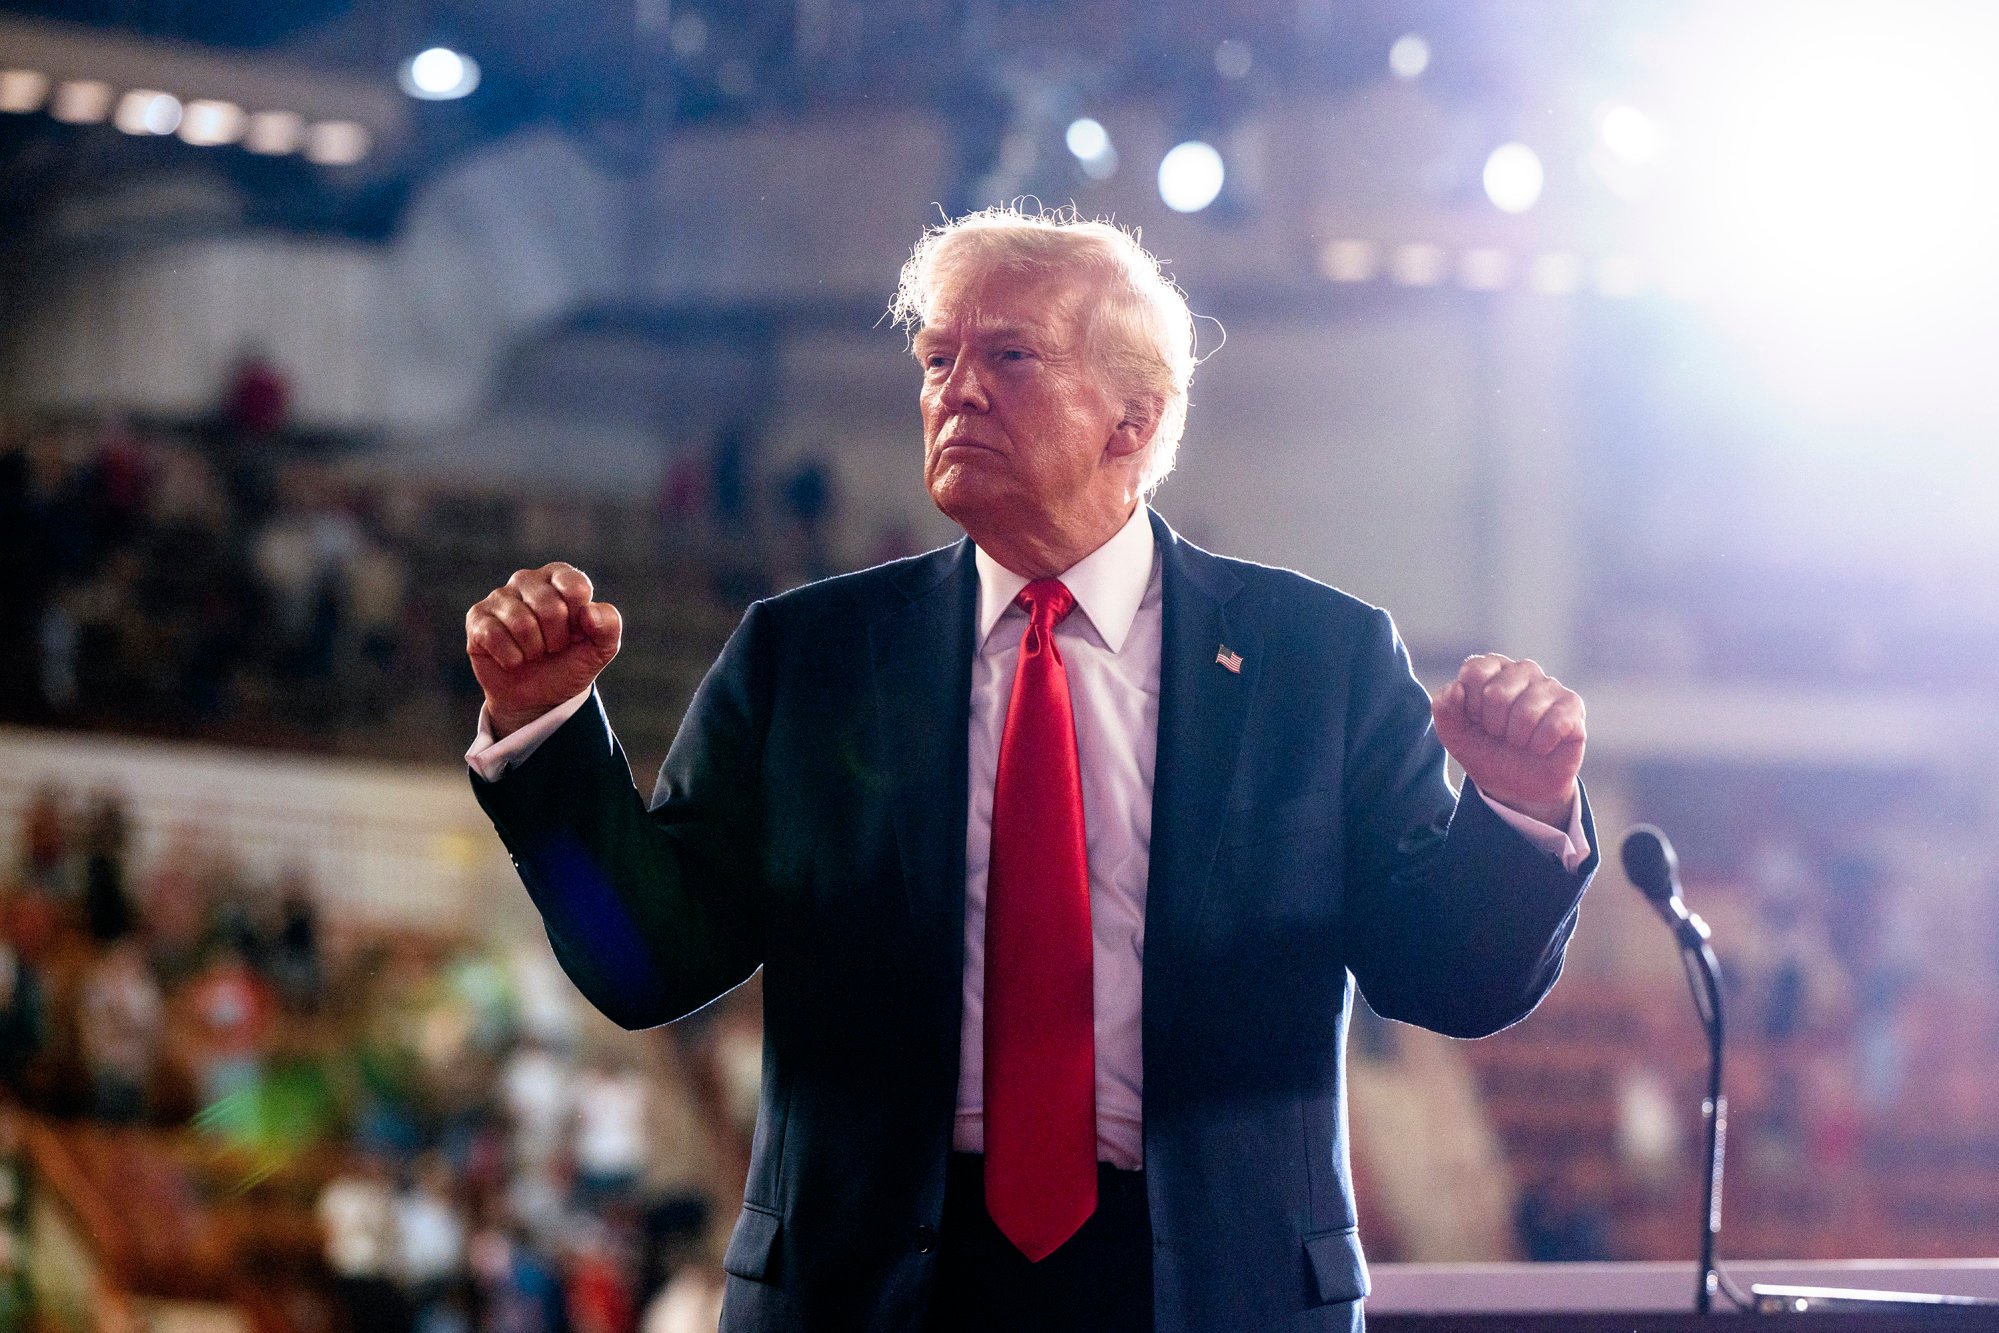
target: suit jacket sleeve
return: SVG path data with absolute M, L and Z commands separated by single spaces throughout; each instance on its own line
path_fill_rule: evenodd
M 1596 867 L 1596 838 L 1585 799 L 1582 819 L 1593 853 L 1573 874 L 1501 821 L 1468 782 L 1461 798 L 1451 793 L 1425 690 L 1413 677 L 1405 650 L 1386 612 L 1373 611 L 1352 665 L 1346 781 L 1348 811 L 1345 922 L 1349 966 L 1375 1012 L 1457 1037 L 1484 1036 L 1526 1016 L 1556 981 L 1581 895 Z
M 471 776 L 476 796 L 496 827 L 542 917 L 555 955 L 582 993 L 605 1014 L 627 1028 L 652 1027 L 696 1010 L 749 977 L 763 961 L 758 904 L 761 729 L 769 692 L 760 608 L 753 606 L 697 692 L 667 757 L 649 810 L 634 786 L 628 763 L 597 696 L 497 783 Z

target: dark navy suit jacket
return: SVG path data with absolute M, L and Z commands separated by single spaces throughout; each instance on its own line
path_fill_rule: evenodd
M 587 998 L 630 1028 L 670 1022 L 765 969 L 765 1072 L 744 1206 L 728 1248 L 724 1330 L 921 1330 L 926 1319 L 959 1077 L 969 706 L 978 581 L 969 541 L 927 555 L 809 586 L 753 606 L 696 695 L 647 806 L 595 700 L 498 783 L 473 782 L 543 916 L 556 954 Z M 1144 1159 L 1153 1233 L 1156 1324 L 1161 1333 L 1354 1329 L 1367 1285 L 1348 1171 L 1343 1051 L 1354 978 L 1380 1014 L 1468 1038 L 1524 1017 L 1554 982 L 1595 857 L 1573 875 L 1506 826 L 1476 796 L 1452 793 L 1423 692 L 1386 613 L 1293 573 L 1220 558 L 1184 542 L 1155 515 L 1163 572 L 1163 656 L 1143 979 Z M 1215 661 L 1222 646 L 1242 657 L 1239 674 Z

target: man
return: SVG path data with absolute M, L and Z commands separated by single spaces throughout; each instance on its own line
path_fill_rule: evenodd
M 620 641 L 620 617 L 566 564 L 519 573 L 468 613 L 468 648 L 486 696 L 474 786 L 515 858 L 563 965 L 598 1007 L 630 1027 L 672 1021 L 764 968 L 766 1073 L 745 1202 L 728 1250 L 725 1329 L 1055 1329 L 1192 1331 L 1357 1328 L 1366 1285 L 1347 1168 L 1341 1058 L 1353 977 L 1379 1012 L 1461 1036 L 1492 1032 L 1526 1014 L 1553 982 L 1595 854 L 1577 777 L 1585 744 L 1582 702 L 1531 663 L 1478 656 L 1431 700 L 1414 680 L 1386 614 L 1297 575 L 1216 557 L 1187 544 L 1141 502 L 1172 464 L 1193 365 L 1190 315 L 1153 260 L 1117 228 L 993 209 L 932 231 L 906 266 L 897 306 L 920 364 L 927 489 L 969 537 L 954 547 L 798 590 L 753 607 L 696 696 L 646 809 L 591 688 Z M 1459 800 L 1446 783 L 1441 739 L 1479 790 Z

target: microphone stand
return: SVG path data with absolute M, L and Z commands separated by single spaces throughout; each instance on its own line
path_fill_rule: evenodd
M 1711 932 L 1701 917 L 1686 910 L 1676 897 L 1673 927 L 1699 1015 L 1708 1041 L 1709 1063 L 1707 1091 L 1703 1106 L 1705 1160 L 1699 1278 L 1695 1304 L 1696 1314 L 1710 1314 L 1720 1280 L 1715 1254 L 1721 1219 L 1727 1114 L 1727 1105 L 1723 1087 L 1724 1011 L 1718 960 L 1709 942 Z
M 1716 1294 L 1723 1294 L 1743 1312 L 1872 1311 L 1936 1310 L 1941 1313 L 1966 1314 L 1989 1323 L 1996 1300 L 1901 1292 L 1754 1284 L 1746 1299 L 1720 1270 L 1715 1253 L 1720 1226 L 1727 1109 L 1722 1087 L 1724 1019 L 1719 963 L 1709 941 L 1711 932 L 1703 919 L 1688 910 L 1679 894 L 1676 863 L 1669 844 L 1657 829 L 1641 826 L 1625 839 L 1624 858 L 1627 874 L 1652 903 L 1673 932 L 1709 1045 L 1709 1080 L 1703 1107 L 1706 1155 L 1699 1282 L 1695 1304 L 1697 1315 L 1711 1315 Z

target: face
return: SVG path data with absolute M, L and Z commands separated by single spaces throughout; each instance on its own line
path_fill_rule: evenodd
M 1009 546 L 1040 546 L 1081 556 L 1109 537 L 1130 513 L 1148 431 L 1131 421 L 1092 360 L 1085 319 L 1093 280 L 1059 272 L 1040 275 L 973 274 L 941 287 L 913 347 L 923 374 L 921 401 L 925 440 L 925 481 L 935 504 L 998 557 Z

